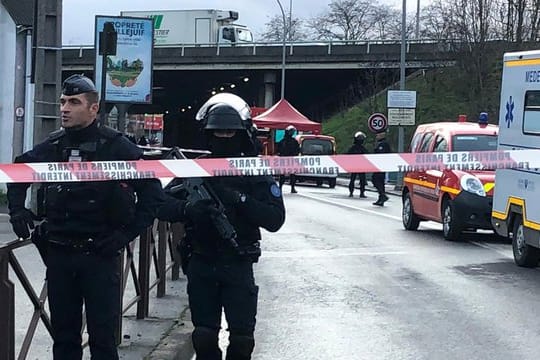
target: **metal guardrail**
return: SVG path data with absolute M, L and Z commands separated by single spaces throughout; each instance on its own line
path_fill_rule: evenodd
M 16 256 L 14 250 L 31 244 L 30 240 L 16 240 L 0 245 L 0 360 L 22 360 L 26 359 L 40 319 L 50 335 L 52 328 L 49 316 L 44 306 L 47 296 L 46 281 L 42 286 L 38 296 Z M 162 222 L 158 222 L 139 235 L 139 244 L 138 267 L 135 263 L 134 250 L 137 242 L 133 241 L 119 259 L 119 265 L 122 276 L 122 288 L 120 301 L 122 305 L 128 278 L 131 273 L 136 295 L 127 301 L 117 322 L 117 343 L 121 343 L 122 335 L 122 317 L 132 306 L 137 305 L 136 319 L 148 318 L 150 298 L 150 291 L 157 286 L 157 298 L 165 296 L 166 290 L 166 273 L 171 270 L 171 280 L 178 280 L 180 271 L 180 260 L 175 249 L 183 233 L 183 226 L 179 224 L 173 224 Z M 10 280 L 9 273 L 10 266 L 24 289 L 34 308 L 32 317 L 17 356 L 15 346 L 15 284 Z M 151 282 L 151 273 L 152 263 L 155 273 L 155 281 Z
M 310 46 L 313 47 L 327 47 L 327 55 L 332 55 L 332 48 L 342 46 L 360 46 L 365 47 L 365 53 L 369 54 L 374 46 L 401 45 L 401 39 L 367 39 L 365 40 L 337 40 L 315 41 L 288 41 L 285 46 L 287 47 L 289 55 L 293 55 L 295 48 Z M 282 48 L 283 42 L 253 42 L 251 43 L 222 44 L 218 43 L 183 43 L 162 45 L 156 44 L 154 48 L 164 49 L 168 48 L 175 49 L 180 49 L 180 54 L 183 58 L 186 49 L 201 48 L 215 48 L 215 55 L 220 56 L 222 49 L 233 48 L 251 48 L 250 55 L 257 55 L 258 49 L 272 47 L 277 47 Z M 410 51 L 411 46 L 418 45 L 439 45 L 440 51 L 451 51 L 451 45 L 459 42 L 458 40 L 450 39 L 412 39 L 407 41 L 407 52 Z M 94 45 L 63 45 L 62 50 L 79 50 L 79 57 L 83 57 L 83 51 L 86 50 L 94 49 Z

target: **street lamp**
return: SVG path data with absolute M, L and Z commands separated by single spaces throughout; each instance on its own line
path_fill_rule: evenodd
M 285 69 L 286 47 L 286 32 L 287 22 L 285 13 L 281 3 L 280 0 L 276 0 L 280 8 L 282 14 L 283 20 L 283 32 L 282 41 L 283 39 L 282 48 L 282 54 L 281 75 L 281 99 L 284 99 L 285 87 Z

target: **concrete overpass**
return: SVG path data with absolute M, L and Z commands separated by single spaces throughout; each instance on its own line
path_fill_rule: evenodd
M 149 106 L 133 105 L 128 111 L 132 113 L 152 112 L 173 114 L 176 122 L 193 118 L 193 114 L 203 102 L 210 97 L 213 91 L 227 91 L 237 93 L 253 106 L 271 106 L 279 96 L 282 49 L 282 43 L 255 43 L 248 46 L 230 46 L 192 45 L 162 46 L 154 48 L 153 104 Z M 342 102 L 344 98 L 363 98 L 399 80 L 400 41 L 350 41 L 346 42 L 288 43 L 286 49 L 286 98 L 303 113 L 315 120 L 322 120 L 340 107 L 349 105 Z M 454 65 L 456 56 L 454 43 L 446 41 L 410 41 L 407 46 L 406 65 L 409 73 L 421 69 Z M 95 50 L 90 46 L 69 46 L 62 49 L 63 77 L 82 72 L 93 77 Z
M 154 48 L 154 88 L 160 92 L 173 93 L 184 100 L 177 103 L 171 99 L 161 105 L 172 109 L 190 104 L 195 106 L 200 98 L 207 98 L 209 92 L 234 84 L 239 87 L 235 91 L 245 94 L 254 105 L 265 106 L 274 103 L 275 89 L 279 89 L 282 51 L 281 43 L 255 43 L 248 46 L 196 46 L 192 45 L 162 46 Z M 328 85 L 338 81 L 341 85 L 331 86 L 328 90 L 337 91 L 348 88 L 351 80 L 356 79 L 368 70 L 398 69 L 400 57 L 400 41 L 349 41 L 347 42 L 301 42 L 289 43 L 286 48 L 286 78 L 287 98 L 292 99 L 300 97 L 301 88 L 306 86 L 297 87 L 298 82 L 309 86 L 310 93 L 323 84 Z M 406 61 L 409 72 L 417 69 L 450 66 L 455 63 L 455 49 L 452 43 L 447 41 L 425 41 L 408 43 Z M 79 72 L 92 74 L 95 54 L 93 47 L 78 46 L 62 48 L 63 75 Z M 250 86 L 239 86 L 245 76 L 251 79 Z

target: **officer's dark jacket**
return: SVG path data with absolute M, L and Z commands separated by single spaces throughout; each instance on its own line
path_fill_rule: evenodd
M 285 220 L 285 210 L 281 193 L 273 178 L 269 176 L 252 176 L 246 177 L 238 176 L 236 177 L 214 177 L 206 180 L 223 203 L 226 215 L 237 232 L 237 241 L 240 246 L 248 246 L 261 240 L 260 227 L 272 232 L 279 230 Z M 179 201 L 170 201 L 159 209 L 158 219 L 174 222 L 185 222 L 187 240 L 193 245 L 193 251 L 208 258 L 229 257 L 235 257 L 234 249 L 228 242 L 220 237 L 212 223 L 193 222 L 183 217 L 182 211 L 177 210 L 185 205 L 186 201 L 181 196 Z M 246 195 L 246 202 L 233 204 L 227 202 L 221 195 L 228 190 L 236 190 Z
M 377 142 L 375 145 L 374 153 L 391 153 L 391 149 L 389 144 L 384 138 L 382 139 L 377 141 Z
M 300 150 L 299 144 L 298 143 L 293 137 L 289 136 L 285 136 L 277 145 L 278 145 L 278 155 L 283 156 L 295 156 L 299 154 Z
M 348 148 L 347 154 L 367 154 L 368 152 L 366 148 L 361 144 L 354 143 L 349 149 Z
M 91 237 L 99 239 L 114 230 L 121 230 L 130 240 L 153 222 L 158 204 L 163 200 L 163 194 L 159 181 L 154 179 L 117 181 L 47 183 L 41 184 L 45 198 L 44 216 L 48 222 L 49 237 L 62 241 L 68 241 L 74 238 L 84 238 Z M 88 127 L 77 131 L 58 130 L 50 134 L 47 140 L 37 145 L 31 150 L 15 158 L 15 163 L 54 162 L 68 161 L 68 157 L 74 153 L 70 149 L 79 149 L 83 161 L 137 160 L 141 158 L 143 152 L 119 132 L 105 126 L 99 127 L 95 122 Z M 8 184 L 8 198 L 10 214 L 24 207 L 27 188 L 32 184 L 26 183 Z M 133 188 L 136 193 L 136 206 Z

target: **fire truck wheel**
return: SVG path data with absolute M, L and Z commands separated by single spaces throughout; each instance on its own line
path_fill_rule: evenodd
M 455 216 L 454 211 L 453 202 L 449 199 L 445 199 L 443 203 L 442 210 L 442 214 L 443 234 L 445 239 L 451 241 L 458 240 L 461 232 L 461 228 Z
M 406 230 L 410 230 L 412 231 L 417 230 L 419 225 L 420 221 L 419 217 L 414 213 L 414 211 L 410 195 L 407 191 L 403 198 L 402 211 L 402 219 L 403 225 Z
M 316 182 L 316 186 L 319 187 L 321 187 L 323 185 L 323 181 L 321 180 L 317 180 Z
M 525 234 L 522 217 L 521 216 L 517 216 L 514 221 L 514 224 L 512 238 L 512 245 L 514 258 L 515 262 L 518 266 L 525 267 L 536 267 L 540 259 L 540 249 L 534 247 L 529 245 L 525 241 Z

